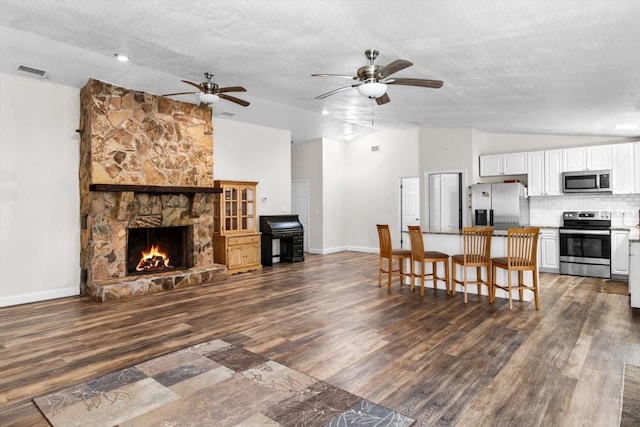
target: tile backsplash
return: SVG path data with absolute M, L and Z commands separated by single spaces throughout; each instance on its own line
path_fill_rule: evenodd
M 562 212 L 567 211 L 595 210 L 612 212 L 612 227 L 632 227 L 638 225 L 638 212 L 640 208 L 640 194 L 623 195 L 578 194 L 580 195 L 570 195 L 529 198 L 530 216 L 530 224 L 537 226 L 562 226 Z

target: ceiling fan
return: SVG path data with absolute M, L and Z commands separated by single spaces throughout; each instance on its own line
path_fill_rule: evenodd
M 370 63 L 358 68 L 356 76 L 337 74 L 312 74 L 312 76 L 349 78 L 357 81 L 357 83 L 339 88 L 315 97 L 321 99 L 351 88 L 356 88 L 361 95 L 371 99 L 375 99 L 377 104 L 382 105 L 391 101 L 387 93 L 387 85 L 402 85 L 423 87 L 430 88 L 441 88 L 444 81 L 413 78 L 389 78 L 392 74 L 414 65 L 409 61 L 401 59 L 396 60 L 384 66 L 373 64 L 379 54 L 378 50 L 368 49 L 364 53 Z
M 204 75 L 207 81 L 199 84 L 185 80 L 181 80 L 181 81 L 198 89 L 198 91 L 192 92 L 183 92 L 166 94 L 162 96 L 170 96 L 188 94 L 199 94 L 199 97 L 202 103 L 209 105 L 222 99 L 233 102 L 245 107 L 251 104 L 246 101 L 227 94 L 229 92 L 246 92 L 246 89 L 240 86 L 224 87 L 219 87 L 218 84 L 212 82 L 211 79 L 214 75 L 205 71 Z

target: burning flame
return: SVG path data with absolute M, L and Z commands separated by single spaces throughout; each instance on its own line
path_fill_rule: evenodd
M 142 257 L 139 262 L 136 268 L 136 271 L 143 271 L 151 269 L 166 268 L 170 268 L 169 262 L 169 258 L 166 253 L 160 252 L 160 251 L 157 245 L 153 245 L 148 252 L 142 251 Z

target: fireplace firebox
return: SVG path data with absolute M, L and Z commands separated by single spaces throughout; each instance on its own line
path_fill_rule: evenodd
M 127 275 L 147 274 L 186 269 L 193 267 L 193 243 L 190 237 L 193 233 L 192 226 L 172 226 L 168 227 L 138 228 L 129 228 L 127 239 Z

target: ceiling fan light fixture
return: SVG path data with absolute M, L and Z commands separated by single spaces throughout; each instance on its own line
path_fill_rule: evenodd
M 357 89 L 360 94 L 361 95 L 371 99 L 380 97 L 385 94 L 387 89 L 387 85 L 383 83 L 377 82 L 370 82 L 357 86 Z
M 202 93 L 198 95 L 201 102 L 209 105 L 219 101 L 220 99 L 219 95 L 208 93 Z

